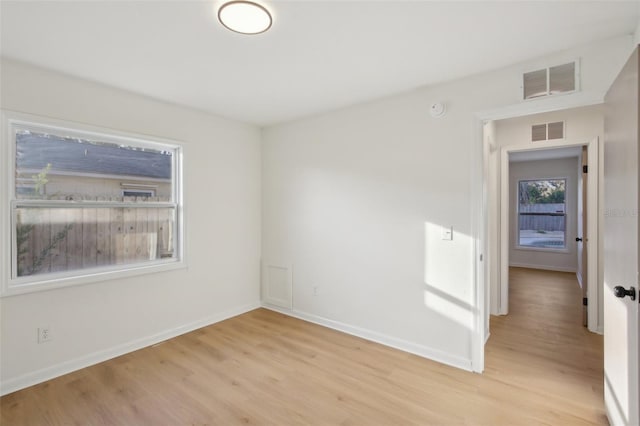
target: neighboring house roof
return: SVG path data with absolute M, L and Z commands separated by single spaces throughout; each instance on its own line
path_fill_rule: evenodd
M 112 144 L 95 143 L 73 139 L 67 139 L 55 136 L 32 133 L 28 134 L 20 133 L 16 135 L 17 154 L 16 161 L 17 169 L 30 169 L 41 170 L 51 163 L 51 171 L 82 173 L 102 175 L 136 176 L 160 179 L 171 179 L 171 155 L 151 150 L 133 149 Z

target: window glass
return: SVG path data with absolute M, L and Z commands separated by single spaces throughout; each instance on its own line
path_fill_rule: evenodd
M 544 180 L 523 180 L 519 181 L 518 197 L 519 201 L 518 208 L 519 219 L 518 224 L 518 245 L 525 247 L 550 248 L 566 248 L 566 179 L 546 179 Z
M 124 265 L 175 257 L 175 251 L 173 242 L 176 219 L 174 208 L 18 208 L 15 213 L 16 220 L 17 264 L 17 277 L 63 271 L 74 271 L 103 266 Z
M 16 196 L 20 199 L 32 199 L 90 201 L 124 201 L 123 197 L 132 195 L 123 194 L 123 181 L 129 182 L 134 181 L 143 185 L 152 185 L 155 189 L 132 201 L 172 201 L 172 173 L 173 155 L 171 151 L 77 138 L 37 132 L 24 129 L 16 132 Z M 25 191 L 20 180 L 32 180 L 34 191 Z M 155 200 L 148 198 L 158 196 Z
M 11 201 L 12 234 L 11 275 L 14 285 L 37 283 L 43 280 L 81 276 L 93 272 L 127 270 L 133 267 L 159 264 L 179 260 L 180 223 L 178 197 L 180 190 L 176 177 L 178 147 L 154 142 L 107 135 L 103 136 L 74 130 L 69 131 L 42 125 L 18 124 L 13 126 L 15 160 L 14 197 Z

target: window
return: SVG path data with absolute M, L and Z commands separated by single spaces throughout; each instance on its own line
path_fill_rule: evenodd
M 566 249 L 566 179 L 545 179 L 543 180 L 519 180 L 518 185 L 518 246 L 548 249 Z
M 143 197 L 145 198 L 154 197 L 155 193 L 153 190 L 144 190 L 131 189 L 127 190 L 123 190 L 121 194 L 125 197 Z
M 131 183 L 121 183 L 123 197 L 155 197 L 157 188 L 157 185 L 129 184 Z
M 13 172 L 9 197 L 11 216 L 9 222 L 11 240 L 8 285 L 3 286 L 3 294 L 20 292 L 27 288 L 44 288 L 88 281 L 82 278 L 101 276 L 105 278 L 118 273 L 140 273 L 157 270 L 182 260 L 182 225 L 180 174 L 181 151 L 179 146 L 153 140 L 136 138 L 9 119 L 8 124 Z

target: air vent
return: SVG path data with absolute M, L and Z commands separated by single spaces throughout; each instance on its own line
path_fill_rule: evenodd
M 572 62 L 566 64 L 555 66 L 548 68 L 533 71 L 523 74 L 523 95 L 524 99 L 530 99 L 552 95 L 572 92 L 577 90 L 576 68 L 576 62 Z
M 564 122 L 551 122 L 553 123 L 537 124 L 531 126 L 531 136 L 533 142 L 560 139 L 564 139 Z
M 547 128 L 547 139 L 550 140 L 559 139 L 563 139 L 564 137 L 564 122 L 554 122 L 552 123 L 548 123 Z
M 547 124 L 540 124 L 538 125 L 533 125 L 532 128 L 532 142 L 548 140 L 547 139 Z
M 576 89 L 575 78 L 575 62 L 549 68 L 549 93 L 550 95 L 574 91 Z
M 542 96 L 546 96 L 548 92 L 547 87 L 548 82 L 547 75 L 547 69 L 530 72 L 523 75 L 524 84 L 524 98 L 529 99 Z

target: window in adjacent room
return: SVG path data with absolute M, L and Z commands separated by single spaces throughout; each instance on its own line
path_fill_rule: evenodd
M 518 246 L 545 249 L 566 249 L 566 179 L 541 179 L 539 180 L 519 180 L 518 185 Z

